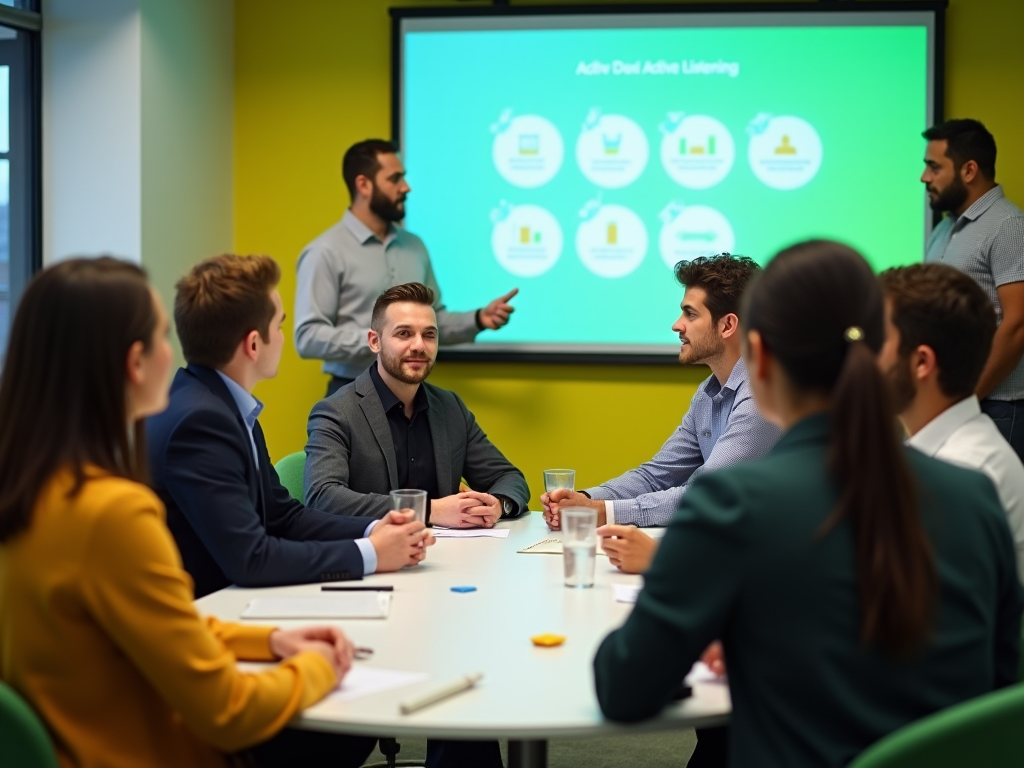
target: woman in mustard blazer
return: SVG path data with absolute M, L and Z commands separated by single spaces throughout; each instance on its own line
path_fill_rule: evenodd
M 267 742 L 249 753 L 249 764 L 272 765 L 308 758 L 302 733 L 289 732 L 290 745 L 275 737 L 295 714 L 322 698 L 351 667 L 353 646 L 339 630 L 323 627 L 289 631 L 224 623 L 196 614 L 191 583 L 165 524 L 163 504 L 143 483 L 146 464 L 142 419 L 165 408 L 172 362 L 166 313 L 139 267 L 107 257 L 65 261 L 42 272 L 25 291 L 13 323 L 0 392 L 0 676 L 33 706 L 50 730 L 62 766 L 225 766 L 233 753 Z M 372 739 L 333 740 L 333 764 L 360 765 L 374 745 Z M 236 659 L 283 660 L 269 671 L 254 675 L 236 670 Z

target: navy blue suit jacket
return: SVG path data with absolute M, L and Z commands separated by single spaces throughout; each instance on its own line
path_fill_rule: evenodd
M 194 580 L 197 598 L 232 584 L 255 587 L 363 578 L 363 559 L 353 539 L 362 537 L 369 520 L 331 514 L 306 507 L 292 498 L 280 482 L 269 456 L 261 427 L 257 421 L 253 432 L 260 468 L 255 467 L 247 428 L 226 385 L 214 370 L 192 365 L 178 371 L 171 388 L 169 406 L 164 412 L 147 420 L 152 486 L 167 508 L 167 522 L 181 553 L 184 566 Z

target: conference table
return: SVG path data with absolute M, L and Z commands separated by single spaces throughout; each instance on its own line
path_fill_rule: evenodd
M 354 665 L 429 674 L 429 679 L 348 701 L 332 694 L 294 719 L 291 728 L 377 736 L 481 740 L 508 739 L 510 768 L 540 768 L 547 765 L 548 740 L 726 724 L 731 707 L 727 685 L 716 681 L 694 682 L 692 696 L 668 707 L 658 718 L 630 726 L 608 722 L 601 714 L 593 688 L 592 658 L 603 637 L 626 619 L 633 605 L 614 600 L 613 584 L 640 585 L 642 577 L 620 573 L 602 554 L 597 557 L 594 588 L 580 589 L 564 587 L 562 556 L 517 552 L 526 547 L 562 534 L 548 531 L 541 514 L 535 511 L 517 520 L 498 522 L 496 529 L 509 528 L 508 538 L 439 538 L 422 563 L 395 573 L 375 574 L 343 586 L 393 586 L 390 614 L 386 619 L 334 620 L 357 645 L 373 649 L 373 656 Z M 321 583 L 264 589 L 227 588 L 196 601 L 199 612 L 237 621 L 252 598 L 331 594 L 321 591 Z M 435 686 L 481 671 L 484 678 L 472 689 L 408 715 L 400 714 L 399 704 Z M 536 647 L 530 637 L 546 632 L 567 637 L 559 647 Z M 264 622 L 288 627 L 325 622 L 305 620 Z M 453 592 L 451 587 L 476 587 L 474 592 Z

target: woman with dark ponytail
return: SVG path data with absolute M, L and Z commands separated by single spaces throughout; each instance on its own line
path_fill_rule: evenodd
M 646 576 L 645 587 L 628 622 L 605 639 L 595 659 L 596 688 L 603 712 L 613 720 L 634 721 L 657 715 L 701 651 L 717 638 L 723 642 L 732 699 L 730 764 L 740 766 L 842 766 L 882 736 L 922 716 L 1016 681 L 1023 596 L 1017 578 L 1013 542 L 992 483 L 980 474 L 928 458 L 901 444 L 885 381 L 875 362 L 885 337 L 883 293 L 867 262 L 851 248 L 830 241 L 809 241 L 778 253 L 747 293 L 742 314 L 751 387 L 763 416 L 786 432 L 768 457 L 705 476 L 688 491 Z

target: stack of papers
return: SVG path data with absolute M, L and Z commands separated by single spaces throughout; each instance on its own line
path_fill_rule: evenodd
M 510 532 L 509 528 L 473 529 L 455 529 L 435 526 L 431 529 L 435 538 L 478 538 L 482 537 L 497 538 L 507 538 Z
M 304 595 L 288 597 L 262 597 L 252 599 L 240 616 L 244 619 L 331 619 L 386 618 L 389 613 L 392 593 L 375 591 L 326 594 L 322 595 Z

